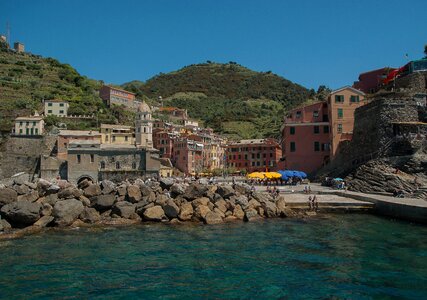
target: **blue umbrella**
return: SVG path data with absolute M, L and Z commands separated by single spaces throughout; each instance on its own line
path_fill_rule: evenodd
M 334 178 L 335 181 L 343 181 L 343 179 L 341 178 Z
M 304 179 L 307 178 L 307 174 L 306 173 L 301 171 L 297 171 L 300 177 Z
M 283 176 L 281 178 L 284 180 L 288 180 L 289 178 L 285 173 L 285 171 L 280 170 L 277 172 Z

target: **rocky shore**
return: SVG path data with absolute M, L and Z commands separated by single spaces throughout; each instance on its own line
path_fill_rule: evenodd
M 263 218 L 299 216 L 286 206 L 284 197 L 275 199 L 264 193 L 251 192 L 250 187 L 243 183 L 233 185 L 210 185 L 206 183 L 187 183 L 167 178 L 159 181 L 144 181 L 139 179 L 132 183 L 124 182 L 117 184 L 107 180 L 101 181 L 99 184 L 84 180 L 77 187 L 63 180 L 52 182 L 41 179 L 34 183 L 17 179 L 7 185 L 0 185 L 0 238 L 13 238 L 39 231 L 46 227 L 75 227 L 97 225 L 114 225 L 135 224 L 143 222 L 162 222 L 174 224 L 185 222 L 196 222 L 208 224 L 216 224 L 231 221 L 252 221 Z

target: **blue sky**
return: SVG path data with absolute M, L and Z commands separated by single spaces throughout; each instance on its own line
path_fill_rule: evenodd
M 146 80 L 161 72 L 166 73 L 187 65 L 207 61 L 225 62 L 233 61 L 258 71 L 271 71 L 301 85 L 316 89 L 322 83 L 334 89 L 354 82 L 360 72 L 386 66 L 400 66 L 406 62 L 405 53 L 412 59 L 423 57 L 423 48 L 427 41 L 427 1 L 423 0 L 360 0 L 356 1 L 262 0 L 143 0 L 139 1 L 119 0 L 0 0 L 0 32 L 5 32 L 6 22 L 10 22 L 12 42 L 18 40 L 24 43 L 29 52 L 55 58 L 76 68 L 81 74 L 110 83 L 120 84 L 132 80 Z

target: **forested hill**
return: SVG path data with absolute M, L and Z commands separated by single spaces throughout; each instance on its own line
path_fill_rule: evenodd
M 177 71 L 166 74 L 161 74 L 150 79 L 146 82 L 134 81 L 121 85 L 125 89 L 135 92 L 139 97 L 146 96 L 151 99 L 156 99 L 162 95 L 165 105 L 175 106 L 188 109 L 190 116 L 203 121 L 206 126 L 211 126 L 217 131 L 238 138 L 254 138 L 278 135 L 283 116 L 285 110 L 296 106 L 304 102 L 309 98 L 314 96 L 314 92 L 270 72 L 257 72 L 232 62 L 226 64 L 212 63 L 207 63 L 187 66 Z

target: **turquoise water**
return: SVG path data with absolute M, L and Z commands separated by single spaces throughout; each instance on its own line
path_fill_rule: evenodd
M 237 223 L 214 226 L 189 225 L 173 226 L 158 224 L 102 229 L 86 229 L 49 232 L 16 240 L 0 242 L 0 298 L 8 299 L 25 298 L 95 298 L 148 299 L 159 298 L 168 299 L 197 298 L 270 299 L 274 298 L 291 299 L 297 298 L 314 299 L 427 299 L 427 227 L 380 218 L 368 215 L 339 215 L 324 218 L 305 220 L 276 219 L 254 223 Z

